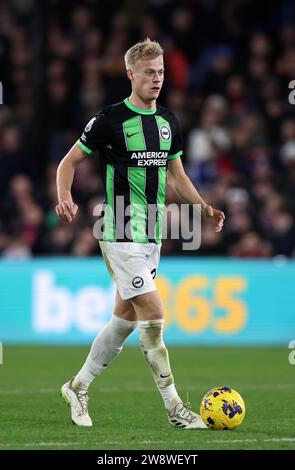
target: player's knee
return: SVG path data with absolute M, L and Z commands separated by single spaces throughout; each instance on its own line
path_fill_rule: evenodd
M 141 344 L 144 351 L 148 351 L 157 350 L 165 346 L 163 340 L 163 319 L 155 319 L 151 320 L 142 320 L 138 322 L 139 329 L 140 333 Z

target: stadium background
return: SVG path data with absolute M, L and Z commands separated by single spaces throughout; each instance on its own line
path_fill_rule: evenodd
M 191 179 L 207 200 L 227 214 L 223 233 L 217 234 L 204 223 L 202 229 L 202 244 L 199 250 L 187 253 L 181 250 L 182 240 L 164 240 L 157 283 L 165 306 L 166 324 L 165 335 L 183 391 L 191 390 L 195 401 L 212 386 L 227 383 L 238 388 L 249 403 L 262 392 L 272 402 L 271 387 L 286 400 L 292 385 L 288 345 L 295 337 L 293 289 L 295 276 L 295 119 L 289 84 L 295 77 L 295 10 L 291 0 L 260 2 L 252 0 L 187 0 L 113 1 L 4 1 L 0 4 L 0 76 L 4 100 L 0 107 L 0 303 L 1 317 L 0 340 L 3 344 L 3 364 L 0 368 L 1 392 L 8 401 L 23 393 L 33 398 L 31 382 L 44 391 L 37 399 L 39 412 L 45 399 L 54 404 L 56 390 L 80 365 L 87 350 L 74 344 L 88 345 L 111 314 L 114 289 L 99 255 L 97 243 L 92 234 L 94 205 L 102 201 L 102 185 L 97 169 L 97 157 L 86 159 L 78 166 L 73 187 L 74 200 L 80 207 L 75 224 L 60 223 L 55 214 L 56 196 L 55 177 L 58 163 L 80 135 L 86 122 L 103 106 L 124 99 L 131 92 L 123 61 L 124 52 L 135 42 L 148 36 L 159 41 L 165 50 L 165 84 L 159 102 L 169 107 L 179 119 L 184 145 L 183 162 Z M 144 392 L 152 411 L 154 398 L 149 377 L 134 348 L 129 348 L 101 379 L 103 384 L 126 381 L 120 371 L 128 369 L 128 358 L 133 361 L 136 377 L 143 374 L 143 379 L 131 378 Z M 295 439 L 286 425 L 284 435 L 246 434 L 243 444 L 235 444 L 227 437 L 224 448 L 294 447 Z M 29 430 L 21 437 L 17 430 L 18 416 L 16 411 L 13 439 L 4 434 L 0 440 L 0 448 L 39 448 Z M 105 442 L 105 448 L 149 448 L 157 441 L 151 430 L 151 441 L 130 440 Z M 80 445 L 75 437 L 72 446 L 68 440 L 63 448 L 95 446 L 91 439 Z M 168 187 L 167 203 L 178 200 Z M 135 334 L 129 339 L 132 346 L 139 341 Z M 248 433 L 256 418 L 250 415 Z M 44 375 L 43 363 L 48 364 L 48 377 Z M 48 449 L 60 445 L 49 440 Z M 167 439 L 166 448 L 177 446 Z M 205 449 L 215 445 L 201 441 Z M 11 416 L 7 410 L 7 422 L 11 427 Z M 229 372 L 229 364 L 240 374 Z M 46 348 L 49 344 L 59 345 L 56 349 Z M 21 387 L 15 377 L 25 380 Z M 169 227 L 176 223 L 172 214 Z M 56 358 L 58 365 L 52 366 L 52 358 Z M 67 428 L 65 420 L 61 437 Z M 291 412 L 286 404 L 286 417 Z

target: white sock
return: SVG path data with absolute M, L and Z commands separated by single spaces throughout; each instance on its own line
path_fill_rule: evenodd
M 166 410 L 170 411 L 174 410 L 174 409 L 178 403 L 182 403 L 182 401 L 177 392 L 174 383 L 164 388 L 159 389 L 159 391 L 163 399 Z
M 155 382 L 164 402 L 165 407 L 169 412 L 173 410 L 177 404 L 182 402 L 176 390 L 173 376 L 171 370 L 168 352 L 163 340 L 163 319 L 158 319 L 156 320 L 144 320 L 138 322 L 140 333 L 142 350 L 147 361 L 151 368 Z
M 101 331 L 97 336 L 94 341 L 88 356 L 84 364 L 81 369 L 75 377 L 72 383 L 73 388 L 87 389 L 96 376 L 100 374 L 121 351 L 125 341 L 130 334 L 137 326 L 137 322 L 123 319 L 115 315 L 114 314 L 111 320 Z

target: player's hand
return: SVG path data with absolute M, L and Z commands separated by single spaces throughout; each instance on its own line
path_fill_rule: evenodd
M 75 217 L 78 209 L 77 205 L 71 201 L 65 201 L 60 203 L 55 207 L 56 213 L 61 220 L 71 223 Z
M 209 205 L 207 205 L 203 210 L 203 214 L 206 219 L 208 221 L 213 223 L 215 228 L 215 232 L 219 232 L 222 230 L 225 218 L 225 214 L 221 211 L 213 208 Z

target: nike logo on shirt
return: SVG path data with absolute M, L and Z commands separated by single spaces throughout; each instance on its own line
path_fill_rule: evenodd
M 127 138 L 129 138 L 139 133 L 141 131 L 130 134 L 127 133 Z

